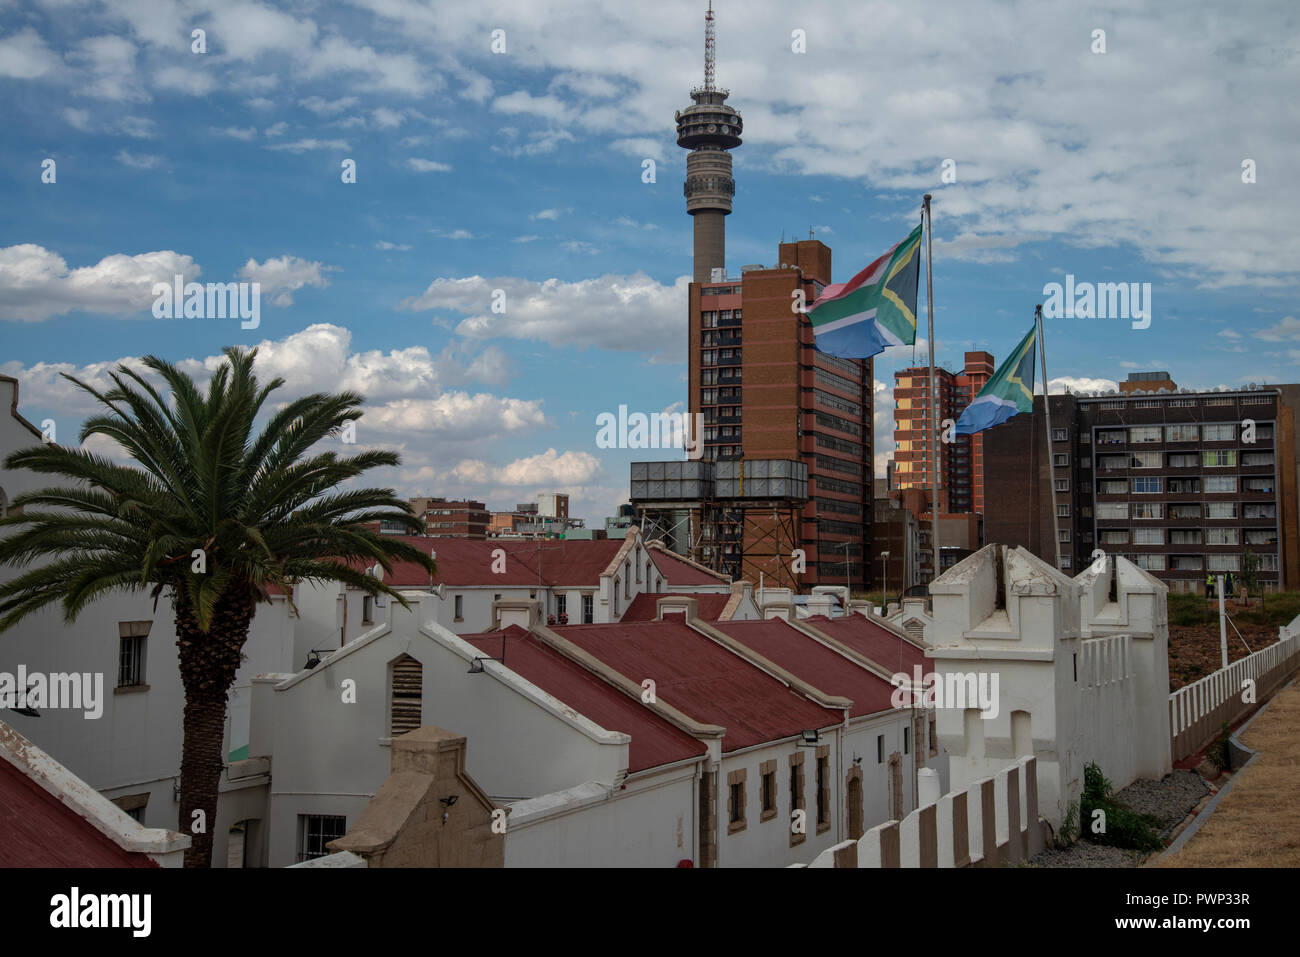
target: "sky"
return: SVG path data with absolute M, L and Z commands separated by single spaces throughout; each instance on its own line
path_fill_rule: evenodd
M 20 411 L 70 444 L 93 405 L 61 372 L 104 386 L 114 366 L 156 353 L 205 379 L 227 345 L 258 346 L 258 373 L 287 380 L 277 398 L 350 387 L 368 398 L 355 445 L 399 449 L 403 463 L 366 480 L 408 493 L 478 498 L 499 511 L 549 490 L 571 493 L 571 512 L 598 526 L 627 498 L 629 462 L 672 454 L 597 447 L 597 416 L 623 406 L 646 413 L 684 408 L 691 223 L 681 195 L 686 153 L 675 145 L 673 116 L 703 79 L 703 4 L 523 0 L 252 3 L 244 0 L 0 1 L 0 372 L 20 379 Z M 727 268 L 774 263 L 780 238 L 815 236 L 833 248 L 835 281 L 844 281 L 912 230 L 925 192 L 933 196 L 936 361 L 960 369 L 965 350 L 989 350 L 999 362 L 1027 330 L 1050 282 L 1151 284 L 1148 327 L 1120 318 L 1048 318 L 1045 333 L 1052 389 L 1108 389 L 1132 371 L 1167 369 L 1180 386 L 1195 388 L 1300 381 L 1300 238 L 1294 154 L 1300 131 L 1300 14 L 1290 2 L 1129 4 L 717 0 L 717 79 L 744 118 L 744 144 L 733 152 L 737 193 L 727 225 Z M 153 285 L 180 275 L 190 282 L 260 282 L 262 307 L 256 329 L 231 318 L 155 318 Z M 892 452 L 892 371 L 927 358 L 923 279 L 918 344 L 876 357 L 876 474 Z

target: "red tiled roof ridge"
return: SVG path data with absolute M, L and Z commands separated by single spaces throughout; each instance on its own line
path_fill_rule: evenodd
M 645 543 L 647 550 L 659 551 L 669 557 L 689 566 L 722 582 L 731 583 L 730 577 L 724 575 L 669 549 L 661 539 L 656 539 Z
M 640 703 L 681 730 L 698 737 L 719 738 L 725 736 L 725 728 L 696 720 L 656 697 L 653 703 L 645 702 L 643 698 L 643 687 L 544 625 L 539 624 L 529 632 L 535 638 L 573 662 Z M 623 627 L 635 627 L 639 625 L 659 625 L 663 622 L 633 622 Z
M 846 709 L 852 706 L 853 700 L 824 691 L 714 626 L 699 619 L 687 620 L 687 625 L 770 674 L 790 687 L 804 694 L 822 706 L 831 709 Z M 783 619 L 774 619 L 788 626 L 790 622 Z

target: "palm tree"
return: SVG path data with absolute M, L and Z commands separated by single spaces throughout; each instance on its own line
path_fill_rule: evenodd
M 105 407 L 84 423 L 79 441 L 98 434 L 119 443 L 136 464 L 120 464 L 81 448 L 41 445 L 11 453 L 5 465 L 74 480 L 74 485 L 41 489 L 19 496 L 0 527 L 20 529 L 0 539 L 0 562 L 31 568 L 0 587 L 0 633 L 56 601 L 71 622 L 98 596 L 119 589 L 168 597 L 173 609 L 185 699 L 180 790 L 180 826 L 193 832 L 198 810 L 206 824 L 184 856 L 186 867 L 210 867 L 227 699 L 257 605 L 278 589 L 291 595 L 294 582 L 341 582 L 407 605 L 399 593 L 362 570 L 375 562 L 391 573 L 393 561 L 413 562 L 434 573 L 432 558 L 410 545 L 361 525 L 378 521 L 398 522 L 417 533 L 423 526 L 392 489 L 339 488 L 370 468 L 400 464 L 396 452 L 375 450 L 346 455 L 312 449 L 321 441 L 340 438 L 362 414 L 363 397 L 353 392 L 311 394 L 287 403 L 255 434 L 254 423 L 269 395 L 284 383 L 278 378 L 260 386 L 252 370 L 257 351 L 231 347 L 202 395 L 192 378 L 164 359 L 151 356 L 141 360 L 172 390 L 170 403 L 140 374 L 122 364 L 110 375 L 115 386 L 102 393 L 73 377 L 66 376 Z

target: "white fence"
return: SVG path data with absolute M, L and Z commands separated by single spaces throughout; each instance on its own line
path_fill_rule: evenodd
M 869 830 L 860 839 L 841 842 L 818 855 L 808 867 L 898 868 L 903 867 L 989 867 L 1022 862 L 1041 850 L 1043 842 L 1038 813 L 1037 763 L 1034 757 L 1026 756 L 989 778 L 978 781 L 966 789 L 950 792 L 934 803 L 914 811 L 901 821 L 892 821 Z
M 1232 724 L 1300 666 L 1300 615 L 1279 629 L 1279 641 L 1172 693 L 1169 700 L 1172 759 L 1176 761 L 1195 753 L 1219 733 L 1224 722 Z M 1254 701 L 1243 700 L 1247 679 L 1254 681 Z

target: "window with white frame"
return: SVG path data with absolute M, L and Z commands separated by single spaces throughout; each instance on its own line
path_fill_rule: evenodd
M 1158 545 L 1164 543 L 1164 529 L 1157 527 L 1141 527 L 1132 529 L 1132 543 L 1136 545 Z
M 1141 451 L 1132 453 L 1131 452 L 1129 464 L 1131 468 L 1160 468 L 1162 456 L 1160 452 L 1156 451 Z
M 1239 544 L 1239 528 L 1206 528 L 1205 533 L 1205 545 L 1229 545 L 1234 546 Z
M 1129 434 L 1128 439 L 1130 443 L 1157 443 L 1162 441 L 1162 429 L 1158 426 L 1150 427 L 1133 427 L 1128 430 Z
M 1223 502 L 1221 503 L 1205 503 L 1205 517 L 1207 520 L 1212 519 L 1236 519 L 1238 516 L 1238 505 L 1234 502 Z
M 1231 441 L 1235 439 L 1236 433 L 1236 428 L 1235 424 L 1229 423 L 1224 424 L 1207 424 L 1203 426 L 1202 440 L 1206 442 L 1219 441 Z
M 1099 502 L 1096 506 L 1096 519 L 1101 520 L 1127 520 L 1129 516 L 1129 503 L 1117 502 L 1118 503 Z M 1124 482 L 1119 483 L 1122 487 Z M 1125 490 L 1121 488 L 1121 492 Z
M 1134 503 L 1133 508 L 1133 518 L 1136 520 L 1158 520 L 1164 517 L 1164 503 Z
M 1226 449 L 1221 450 L 1205 450 L 1202 454 L 1202 462 L 1205 467 L 1232 467 L 1236 465 L 1236 450 Z
M 1240 571 L 1240 562 L 1241 556 L 1228 554 L 1212 554 L 1206 556 L 1206 566 L 1208 571 L 1230 571 L 1235 572 Z
M 1163 481 L 1162 477 L 1154 476 L 1136 478 L 1132 479 L 1132 491 L 1136 494 L 1160 494 L 1163 490 Z
M 1165 442 L 1194 442 L 1199 441 L 1199 426 L 1187 424 L 1165 426 Z
M 1204 480 L 1204 491 L 1207 493 L 1231 493 L 1237 491 L 1237 480 L 1236 476 L 1230 475 L 1228 476 L 1206 476 Z

